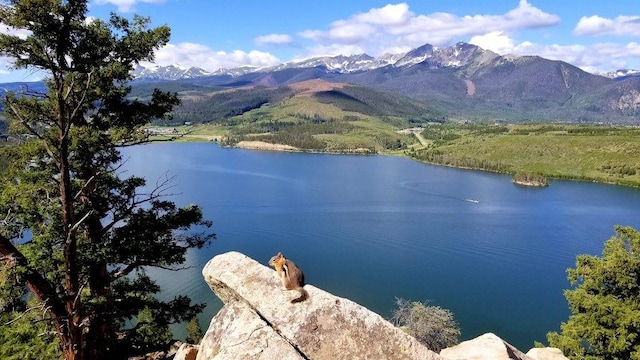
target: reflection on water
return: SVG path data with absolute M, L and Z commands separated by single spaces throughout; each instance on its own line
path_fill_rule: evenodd
M 565 269 L 574 265 L 576 255 L 583 253 L 601 254 L 603 242 L 614 234 L 614 225 L 621 224 L 640 228 L 640 190 L 588 183 L 554 182 L 546 189 L 531 189 L 514 186 L 508 176 L 425 165 L 399 157 L 274 153 L 221 148 L 209 143 L 196 144 L 178 143 L 142 146 L 124 149 L 129 171 L 144 176 L 152 183 L 167 171 L 176 177 L 176 202 L 180 205 L 196 203 L 202 207 L 206 218 L 212 220 L 218 237 L 210 247 L 188 254 L 188 270 L 177 272 L 153 272 L 165 290 L 164 297 L 188 293 L 195 301 L 209 304 L 200 321 L 205 327 L 221 305 L 205 284 L 200 272 L 205 263 L 217 254 L 232 250 L 240 251 L 266 265 L 271 256 L 280 250 L 303 268 L 308 282 L 340 296 L 347 297 L 387 317 L 393 309 L 395 297 L 431 302 L 453 311 L 466 339 L 491 331 L 525 351 L 536 341 L 545 341 L 546 332 L 559 329 L 560 322 L 567 319 L 568 309 L 562 292 L 568 285 Z

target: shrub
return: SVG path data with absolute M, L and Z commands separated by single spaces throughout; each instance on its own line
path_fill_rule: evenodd
M 398 298 L 396 298 L 396 304 L 398 308 L 394 311 L 392 319 L 393 324 L 399 327 L 425 345 L 431 350 L 437 352 L 445 348 L 455 345 L 459 342 L 460 330 L 455 320 L 452 312 L 437 306 L 431 306 L 426 302 L 414 302 Z

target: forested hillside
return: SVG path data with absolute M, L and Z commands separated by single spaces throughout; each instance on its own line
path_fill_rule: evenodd
M 385 150 L 402 149 L 415 140 L 412 136 L 398 133 L 400 129 L 428 122 L 445 122 L 445 115 L 426 104 L 402 95 L 383 92 L 351 84 L 329 82 L 321 80 L 310 80 L 277 87 L 253 86 L 226 89 L 197 86 L 190 87 L 172 82 L 166 85 L 178 93 L 182 103 L 174 109 L 172 118 L 161 121 L 155 121 L 156 125 L 178 126 L 185 124 L 215 124 L 224 128 L 227 134 L 224 138 L 224 144 L 236 144 L 242 141 L 260 141 L 275 144 L 282 144 L 309 151 L 360 152 L 374 153 Z M 141 99 L 147 97 L 145 85 L 135 88 L 133 93 Z

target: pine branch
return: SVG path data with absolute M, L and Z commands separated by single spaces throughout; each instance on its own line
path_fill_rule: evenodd
M 28 308 L 21 313 L 20 315 L 4 324 L 6 326 L 8 326 L 15 322 L 16 322 L 25 316 L 30 312 L 34 310 L 41 309 L 46 310 L 46 305 L 43 303 L 38 304 L 38 305 Z
M 67 313 L 63 303 L 57 295 L 55 289 L 47 279 L 34 269 L 28 265 L 28 261 L 20 251 L 14 246 L 10 240 L 2 235 L 0 235 L 0 253 L 3 265 L 10 267 L 18 267 L 24 270 L 23 275 L 27 285 L 39 301 L 46 305 L 47 310 L 51 312 L 52 316 L 56 318 L 67 318 Z

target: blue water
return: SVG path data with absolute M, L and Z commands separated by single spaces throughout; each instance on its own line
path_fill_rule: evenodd
M 605 241 L 613 235 L 616 224 L 640 227 L 640 190 L 590 183 L 552 181 L 548 188 L 532 189 L 512 185 L 510 176 L 426 165 L 402 157 L 278 153 L 221 148 L 212 143 L 177 143 L 140 146 L 123 149 L 129 173 L 145 176 L 151 186 L 164 175 L 175 176 L 172 199 L 180 206 L 195 202 L 202 207 L 205 217 L 214 222 L 213 230 L 219 237 L 208 248 L 190 252 L 187 262 L 191 268 L 180 272 L 153 271 L 165 291 L 164 296 L 188 293 L 195 301 L 209 304 L 200 319 L 204 328 L 222 305 L 202 280 L 201 269 L 212 256 L 234 249 L 264 263 L 280 250 L 304 270 L 307 282 L 337 295 L 351 299 L 386 317 L 390 317 L 396 297 L 432 303 L 452 311 L 462 330 L 462 341 L 491 331 L 526 352 L 536 340 L 546 342 L 546 332 L 557 331 L 570 314 L 562 291 L 567 288 L 566 269 L 574 266 L 576 255 L 585 253 L 599 255 Z

